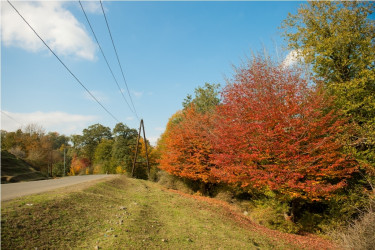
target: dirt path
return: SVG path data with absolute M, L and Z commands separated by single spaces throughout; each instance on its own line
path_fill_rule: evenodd
M 11 200 L 18 197 L 50 191 L 55 189 L 60 188 L 66 187 L 82 183 L 94 181 L 107 178 L 112 178 L 117 175 L 84 175 L 82 176 L 73 176 L 56 179 L 37 181 L 23 182 L 17 183 L 1 184 L 1 201 Z

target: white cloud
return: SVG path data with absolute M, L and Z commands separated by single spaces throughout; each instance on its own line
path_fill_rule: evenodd
M 87 12 L 93 14 L 101 14 L 102 12 L 101 8 L 100 3 L 99 1 L 82 1 L 82 4 L 84 8 L 85 12 Z M 107 10 L 105 7 L 105 11 L 107 12 Z
M 96 44 L 91 39 L 87 33 L 83 25 L 77 21 L 73 14 L 64 7 L 65 3 L 56 1 L 52 2 L 36 2 L 18 1 L 12 3 L 36 31 L 57 55 L 72 56 L 84 59 L 91 60 L 95 59 Z M 2 40 L 5 46 L 10 46 L 19 47 L 28 51 L 35 52 L 48 49 L 45 46 L 40 40 L 8 3 L 2 1 L 1 20 L 2 18 L 1 32 Z
M 147 137 L 147 139 L 150 143 L 152 146 L 156 146 L 157 141 L 159 137 Z
M 297 50 L 293 50 L 289 52 L 289 53 L 286 57 L 282 63 L 283 67 L 289 67 L 297 63 L 300 59 L 298 58 L 299 54 L 298 56 L 298 52 Z
M 145 92 L 142 92 L 132 91 L 133 95 L 138 98 L 142 97 L 144 93 Z
M 1 129 L 8 131 L 14 131 L 29 124 L 36 124 L 40 125 L 44 128 L 49 132 L 57 132 L 61 134 L 69 135 L 74 134 L 81 134 L 82 130 L 85 128 L 98 118 L 94 116 L 84 115 L 70 114 L 62 112 L 57 111 L 53 112 L 40 112 L 40 111 L 29 113 L 14 113 L 6 111 L 1 111 Z
M 125 118 L 125 120 L 130 121 L 134 120 L 134 117 L 133 116 L 129 116 Z

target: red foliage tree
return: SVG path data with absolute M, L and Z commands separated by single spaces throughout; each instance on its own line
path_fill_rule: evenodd
M 267 60 L 256 57 L 246 67 L 238 70 L 233 83 L 228 85 L 223 92 L 223 102 L 218 111 L 218 120 L 215 132 L 217 136 L 213 137 L 214 153 L 213 162 L 216 166 L 213 171 L 216 177 L 225 182 L 239 184 L 243 187 L 248 186 L 254 188 L 276 190 L 290 199 L 301 198 L 307 200 L 318 200 L 322 198 L 328 198 L 332 192 L 346 185 L 346 181 L 357 168 L 357 163 L 350 157 L 340 152 L 342 146 L 337 137 L 343 129 L 344 122 L 332 107 L 329 100 L 325 99 L 319 88 L 310 86 L 308 81 L 303 78 L 301 72 L 295 69 L 285 68 L 281 65 L 274 65 Z
M 90 162 L 88 158 L 79 157 L 75 156 L 73 156 L 73 157 L 70 168 L 70 175 L 75 175 L 85 169 L 90 166 Z
M 212 146 L 210 142 L 209 134 L 212 127 L 212 115 L 209 113 L 203 113 L 197 112 L 193 104 L 181 114 L 176 115 L 170 120 L 166 131 L 163 136 L 163 150 L 160 162 L 160 168 L 176 176 L 182 177 L 194 180 L 198 180 L 204 183 L 211 183 L 214 181 L 210 171 L 211 167 L 212 167 L 210 155 L 212 154 Z

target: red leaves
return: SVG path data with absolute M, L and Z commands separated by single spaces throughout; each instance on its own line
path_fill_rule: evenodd
M 306 199 L 316 199 L 329 196 L 329 194 L 344 185 L 346 180 L 357 167 L 356 162 L 340 152 L 342 146 L 337 139 L 344 123 L 334 111 L 326 112 L 330 105 L 330 101 L 324 99 L 319 90 L 308 86 L 307 81 L 302 78 L 300 72 L 287 69 L 274 65 L 256 57 L 249 67 L 240 71 L 236 76 L 234 83 L 226 87 L 223 92 L 224 104 L 218 110 L 219 120 L 214 133 L 222 135 L 214 139 L 214 162 L 216 166 L 214 173 L 226 181 L 230 182 L 276 190 L 291 197 L 300 197 Z
M 71 163 L 70 170 L 70 175 L 74 175 L 85 169 L 90 166 L 90 162 L 88 158 L 86 158 L 74 156 Z
M 193 106 L 184 110 L 178 117 L 170 120 L 163 138 L 164 149 L 161 160 L 161 168 L 175 175 L 205 182 L 224 182 L 250 188 L 275 190 L 289 198 L 300 198 L 310 200 L 329 198 L 333 192 L 345 186 L 346 181 L 358 167 L 357 161 L 342 153 L 342 145 L 338 139 L 345 125 L 345 121 L 340 118 L 339 113 L 333 108 L 330 100 L 325 99 L 319 87 L 314 87 L 302 77 L 302 73 L 297 70 L 287 69 L 260 58 L 255 58 L 248 66 L 238 71 L 234 81 L 223 90 L 223 104 L 217 106 L 216 112 L 201 113 L 196 111 Z

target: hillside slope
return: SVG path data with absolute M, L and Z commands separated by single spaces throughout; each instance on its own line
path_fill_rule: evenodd
M 22 181 L 42 180 L 47 178 L 42 173 L 36 170 L 29 164 L 23 160 L 18 158 L 12 154 L 2 149 L 1 154 L 1 183 L 17 182 Z
M 51 248 L 64 249 L 68 248 L 107 249 L 332 249 L 333 245 L 328 241 L 312 236 L 300 236 L 287 234 L 267 229 L 255 224 L 239 211 L 227 204 L 222 203 L 212 199 L 186 195 L 168 190 L 155 183 L 120 176 L 112 180 L 100 183 L 86 189 L 69 193 L 65 190 L 22 198 L 8 202 L 2 203 L 1 247 L 5 249 L 18 249 Z

